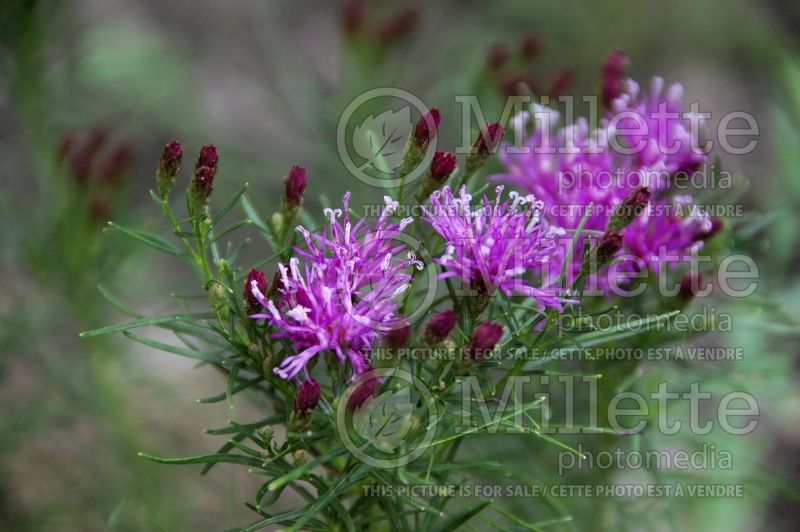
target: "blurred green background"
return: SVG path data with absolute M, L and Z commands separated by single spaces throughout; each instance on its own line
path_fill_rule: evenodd
M 165 226 L 148 198 L 162 144 L 176 137 L 187 145 L 186 167 L 200 143 L 217 143 L 222 156 L 215 194 L 224 198 L 249 181 L 251 198 L 264 213 L 276 209 L 286 169 L 297 163 L 309 169 L 308 207 L 316 210 L 321 196 L 336 197 L 351 187 L 357 199 L 373 201 L 383 196 L 349 178 L 336 153 L 335 128 L 342 108 L 365 89 L 386 85 L 406 88 L 443 112 L 442 142 L 452 147 L 458 140 L 456 94 L 478 94 L 487 109 L 499 111 L 503 94 L 485 66 L 491 45 L 502 42 L 513 54 L 523 37 L 535 32 L 543 43 L 537 58 L 523 68 L 541 80 L 555 80 L 564 69 L 574 70 L 573 93 L 593 93 L 602 59 L 613 46 L 623 48 L 632 60 L 630 75 L 644 83 L 653 75 L 684 83 L 687 99 L 712 112 L 712 128 L 722 114 L 739 109 L 754 114 L 760 126 L 759 149 L 747 156 L 722 155 L 725 168 L 745 177 L 749 186 L 736 191 L 749 216 L 734 222 L 734 247 L 757 258 L 762 285 L 750 305 L 733 307 L 737 331 L 724 339 L 703 340 L 745 347 L 746 359 L 723 368 L 665 366 L 655 370 L 677 383 L 691 374 L 745 388 L 758 398 L 762 413 L 757 433 L 723 444 L 738 450 L 735 474 L 757 488 L 743 500 L 677 501 L 663 516 L 645 504 L 606 510 L 612 501 L 589 501 L 577 522 L 629 529 L 796 530 L 796 486 L 800 478 L 800 395 L 797 390 L 798 226 L 800 207 L 800 38 L 800 9 L 790 1 L 756 2 L 725 0 L 646 2 L 631 0 L 369 2 L 357 36 L 347 34 L 347 8 L 335 1 L 88 0 L 84 1 L 4 0 L 0 5 L 0 400 L 0 530 L 214 530 L 237 526 L 253 517 L 241 502 L 251 497 L 258 484 L 236 467 L 218 467 L 202 478 L 197 467 L 171 468 L 137 459 L 138 450 L 173 456 L 206 452 L 222 443 L 200 431 L 257 415 L 257 405 L 199 405 L 195 399 L 218 393 L 223 384 L 215 373 L 122 339 L 80 340 L 76 333 L 122 319 L 98 290 L 98 285 L 144 314 L 169 311 L 169 293 L 197 291 L 177 265 L 102 229 L 107 219 L 164 232 Z M 519 467 L 538 461 L 544 450 L 533 446 Z M 266 250 L 255 242 L 247 252 L 254 263 Z

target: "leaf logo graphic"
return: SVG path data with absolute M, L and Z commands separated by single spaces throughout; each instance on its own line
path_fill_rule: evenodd
M 406 386 L 395 392 L 388 390 L 362 405 L 353 412 L 353 425 L 356 433 L 366 441 L 362 446 L 362 449 L 370 445 L 386 453 L 391 453 L 400 445 L 413 425 L 412 415 L 414 404 L 411 398 L 410 387 Z
M 371 115 L 353 129 L 353 146 L 357 154 L 366 160 L 359 169 L 362 170 L 371 166 L 381 173 L 390 175 L 402 163 L 404 155 L 406 142 L 410 135 L 413 128 L 410 107 L 406 106 L 398 111 L 388 110 L 376 116 Z

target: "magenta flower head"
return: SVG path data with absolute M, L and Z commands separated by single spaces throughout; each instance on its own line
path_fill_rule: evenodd
M 176 140 L 171 140 L 164 148 L 163 153 L 156 172 L 156 185 L 158 194 L 160 198 L 165 199 L 170 191 L 174 186 L 176 182 L 176 177 L 182 161 L 183 151 L 182 145 Z
M 284 182 L 283 205 L 287 213 L 296 213 L 302 205 L 306 183 L 306 177 L 307 173 L 304 168 L 297 166 L 293 166 L 290 170 Z
M 430 166 L 430 175 L 435 184 L 443 184 L 453 172 L 456 169 L 457 159 L 456 154 L 448 152 L 438 151 L 435 153 Z
M 503 328 L 498 324 L 486 321 L 476 327 L 466 348 L 465 353 L 468 359 L 473 360 L 483 359 L 490 357 L 493 350 L 503 335 Z
M 252 286 L 254 282 L 260 293 L 267 294 L 268 290 L 268 286 L 267 279 L 264 273 L 256 269 L 251 269 L 248 273 L 243 291 L 243 298 L 245 305 L 245 309 L 250 315 L 258 312 L 260 308 L 259 302 L 253 294 Z
M 296 396 L 293 410 L 295 414 L 306 414 L 315 408 L 318 403 L 321 396 L 321 392 L 320 385 L 313 379 L 309 378 L 301 383 Z
M 273 372 L 285 379 L 292 379 L 305 369 L 309 360 L 321 352 L 330 352 L 343 364 L 348 363 L 354 377 L 369 369 L 369 354 L 386 332 L 405 325 L 403 318 L 397 316 L 397 311 L 411 279 L 410 268 L 422 269 L 423 265 L 396 237 L 413 219 L 407 218 L 395 224 L 390 217 L 400 204 L 386 196 L 386 206 L 374 226 L 368 227 L 366 221 L 351 222 L 349 212 L 349 193 L 344 196 L 343 209 L 324 209 L 328 222 L 321 233 L 311 233 L 301 226 L 296 227 L 306 245 L 298 247 L 287 265 L 278 264 L 281 275 L 278 302 L 269 301 L 255 283 L 251 283 L 252 293 L 267 312 L 250 316 L 255 319 L 267 318 L 278 331 L 274 337 L 287 339 L 293 346 L 294 354 L 287 355 Z
M 560 230 L 548 226 L 541 218 L 542 203 L 531 196 L 521 196 L 513 190 L 508 196 L 512 199 L 501 202 L 503 186 L 496 188 L 497 198 L 492 204 L 486 196 L 478 207 L 471 206 L 471 197 L 462 186 L 459 197 L 454 197 L 448 186 L 430 196 L 431 209 L 423 206 L 424 219 L 446 242 L 446 253 L 436 261 L 445 271 L 438 278 L 458 277 L 471 286 L 483 286 L 490 295 L 498 289 L 508 296 L 516 294 L 534 298 L 542 305 L 562 311 L 564 303 L 573 302 L 561 296 L 559 289 L 552 287 L 536 287 L 522 275 L 538 272 L 552 257 L 556 251 L 554 238 L 562 234 Z
M 707 155 L 700 145 L 698 127 L 694 127 L 684 110 L 683 101 L 683 87 L 678 82 L 664 90 L 664 80 L 658 76 L 652 80 L 649 92 L 640 92 L 639 85 L 631 79 L 625 80 L 623 93 L 612 102 L 612 119 L 617 130 L 623 132 L 620 136 L 635 152 L 635 165 L 649 167 L 662 160 L 666 172 L 671 175 L 678 173 L 692 173 L 707 161 Z M 698 115 L 696 122 L 702 126 L 703 121 Z
M 413 141 L 418 147 L 424 150 L 437 134 L 441 121 L 441 114 L 437 108 L 432 108 L 422 116 L 416 125 L 413 134 Z
M 450 333 L 454 327 L 457 321 L 457 315 L 454 310 L 450 309 L 440 312 L 431 318 L 424 331 L 423 338 L 426 342 L 434 344 L 442 342 Z
M 605 57 L 601 70 L 601 96 L 603 107 L 610 110 L 612 102 L 621 96 L 624 86 L 624 76 L 629 62 L 627 56 L 619 49 L 614 49 Z

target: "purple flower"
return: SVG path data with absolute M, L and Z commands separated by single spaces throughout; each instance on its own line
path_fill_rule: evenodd
M 472 286 L 484 286 L 490 294 L 499 289 L 508 297 L 515 293 L 532 297 L 544 305 L 562 311 L 564 303 L 573 302 L 560 296 L 557 289 L 552 287 L 535 287 L 522 277 L 525 273 L 537 271 L 550 260 L 555 251 L 554 237 L 559 234 L 559 230 L 547 226 L 539 217 L 543 205 L 532 196 L 521 196 L 514 191 L 509 194 L 511 201 L 500 202 L 503 186 L 497 188 L 497 198 L 493 205 L 485 195 L 482 204 L 474 209 L 470 204 L 471 196 L 465 192 L 467 187 L 462 187 L 458 198 L 454 197 L 448 186 L 430 196 L 431 210 L 423 206 L 424 218 L 443 238 L 447 246 L 445 254 L 435 261 L 446 270 L 438 278 L 458 277 Z
M 439 312 L 431 318 L 426 327 L 422 337 L 432 343 L 438 343 L 443 341 L 450 333 L 454 327 L 457 321 L 457 315 L 454 310 L 450 309 Z
M 410 250 L 403 259 L 399 256 L 405 249 L 405 245 L 395 238 L 413 219 L 402 219 L 399 224 L 390 222 L 390 217 L 399 204 L 388 197 L 384 198 L 387 204 L 374 227 L 369 228 L 363 219 L 353 224 L 349 217 L 349 192 L 344 197 L 344 209 L 325 209 L 324 213 L 330 220 L 321 234 L 311 233 L 300 225 L 297 229 L 305 240 L 306 248 L 295 248 L 296 256 L 290 259 L 288 266 L 279 263 L 280 277 L 278 304 L 266 299 L 256 284 L 251 284 L 253 294 L 268 312 L 250 316 L 254 318 L 267 318 L 278 331 L 274 337 L 288 338 L 297 353 L 286 357 L 273 372 L 285 379 L 291 379 L 304 370 L 308 361 L 322 351 L 331 351 L 341 363 L 350 363 L 354 377 L 369 369 L 369 355 L 373 347 L 388 331 L 406 326 L 406 321 L 396 315 L 402 295 L 409 286 L 411 275 L 407 272 L 412 266 L 422 269 L 422 264 Z
M 638 166 L 652 166 L 655 161 L 663 161 L 665 169 L 670 175 L 679 172 L 692 173 L 707 161 L 707 156 L 699 146 L 698 131 L 692 131 L 691 122 L 684 114 L 683 101 L 683 86 L 678 83 L 671 85 L 664 95 L 664 80 L 659 77 L 654 77 L 648 93 L 641 93 L 638 83 L 630 79 L 625 80 L 625 87 L 623 93 L 611 103 L 612 115 L 616 115 L 614 128 L 625 133 L 621 137 L 625 139 L 630 147 L 642 146 L 636 155 Z M 645 134 L 633 131 L 640 127 Z M 697 126 L 703 121 L 697 117 Z
M 529 150 L 500 149 L 500 158 L 507 172 L 491 176 L 493 181 L 510 183 L 540 199 L 545 205 L 545 218 L 554 226 L 576 231 L 591 205 L 583 230 L 603 234 L 611 216 L 628 198 L 640 196 L 643 186 L 653 193 L 648 208 L 622 231 L 623 241 L 621 264 L 615 265 L 610 273 L 603 271 L 596 286 L 605 290 L 610 276 L 621 276 L 620 283 L 629 274 L 648 267 L 656 272 L 669 255 L 691 253 L 699 249 L 700 236 L 711 228 L 707 217 L 692 212 L 691 196 L 671 198 L 666 193 L 669 182 L 668 156 L 652 159 L 615 153 L 610 141 L 616 133 L 607 120 L 601 121 L 599 128 L 590 132 L 586 119 L 579 119 L 576 123 L 559 129 L 540 127 L 529 136 L 522 147 Z M 568 279 L 575 279 L 580 268 L 586 235 L 577 240 L 572 262 L 567 269 Z M 572 235 L 560 241 L 551 274 L 559 275 L 571 243 Z M 557 123 L 558 113 L 537 106 L 534 110 L 540 122 Z M 525 134 L 525 122 L 520 120 L 513 125 Z M 637 214 L 637 209 L 631 209 L 631 214 Z M 645 204 L 643 198 L 636 205 Z
M 466 348 L 466 354 L 469 359 L 473 360 L 487 358 L 490 356 L 492 351 L 503 335 L 503 327 L 489 321 L 485 321 L 476 327 Z

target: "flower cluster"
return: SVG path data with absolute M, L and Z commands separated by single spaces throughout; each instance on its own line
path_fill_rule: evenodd
M 296 256 L 288 260 L 288 266 L 281 264 L 277 303 L 265 297 L 256 279 L 251 280 L 251 293 L 268 312 L 250 315 L 254 318 L 266 318 L 279 332 L 274 336 L 289 339 L 296 353 L 285 358 L 273 372 L 285 379 L 292 379 L 302 371 L 307 372 L 306 364 L 317 354 L 327 350 L 333 353 L 341 363 L 349 363 L 354 376 L 370 369 L 369 354 L 384 332 L 406 326 L 405 321 L 396 315 L 401 296 L 409 287 L 411 266 L 422 270 L 423 265 L 411 251 L 401 258 L 406 246 L 395 237 L 413 220 L 407 217 L 398 223 L 390 222 L 390 217 L 399 205 L 387 196 L 386 206 L 374 227 L 369 228 L 363 219 L 354 224 L 349 219 L 349 193 L 344 196 L 342 209 L 324 209 L 329 222 L 321 234 L 313 233 L 301 226 L 296 227 L 305 240 L 306 248 L 295 248 Z
M 623 92 L 610 104 L 615 115 L 605 117 L 593 131 L 585 119 L 578 119 L 575 123 L 556 129 L 559 117 L 556 111 L 534 105 L 533 113 L 543 117 L 544 126 L 536 129 L 525 139 L 521 150 L 501 150 L 500 157 L 506 172 L 492 176 L 493 181 L 509 183 L 535 195 L 545 204 L 546 218 L 555 225 L 570 230 L 577 229 L 585 216 L 584 230 L 604 232 L 615 208 L 642 186 L 653 192 L 648 209 L 622 231 L 624 260 L 613 269 L 613 275 L 625 278 L 626 274 L 646 268 L 657 272 L 668 255 L 682 255 L 695 252 L 712 229 L 712 221 L 706 215 L 678 213 L 690 212 L 693 200 L 689 195 L 671 197 L 669 191 L 670 179 L 675 173 L 695 171 L 706 160 L 706 156 L 698 147 L 697 133 L 682 112 L 682 88 L 676 84 L 669 88 L 663 97 L 663 80 L 656 78 L 649 93 L 641 95 L 635 82 L 625 79 Z M 580 269 L 584 237 L 578 239 L 572 263 L 566 269 L 574 277 Z M 524 137 L 530 112 L 516 118 L 514 125 Z M 556 261 L 564 261 L 572 239 L 563 239 Z M 607 286 L 608 276 L 601 276 L 599 286 Z M 624 62 L 617 56 L 616 62 L 621 69 Z M 641 147 L 641 149 L 615 149 L 616 145 L 628 148 Z M 631 135 L 635 125 L 640 135 Z
M 424 218 L 446 242 L 446 253 L 435 261 L 445 269 L 440 278 L 459 277 L 470 286 L 491 294 L 498 290 L 509 296 L 516 293 L 534 298 L 542 305 L 562 310 L 563 304 L 571 301 L 562 297 L 555 287 L 537 287 L 521 276 L 527 273 L 539 271 L 551 258 L 555 251 L 555 238 L 561 231 L 546 224 L 539 216 L 543 205 L 531 195 L 522 196 L 512 191 L 508 196 L 512 199 L 501 202 L 503 187 L 499 186 L 496 191 L 498 196 L 493 204 L 485 195 L 482 204 L 474 208 L 470 204 L 472 198 L 463 186 L 456 198 L 448 186 L 430 196 L 431 208 L 423 207 Z

